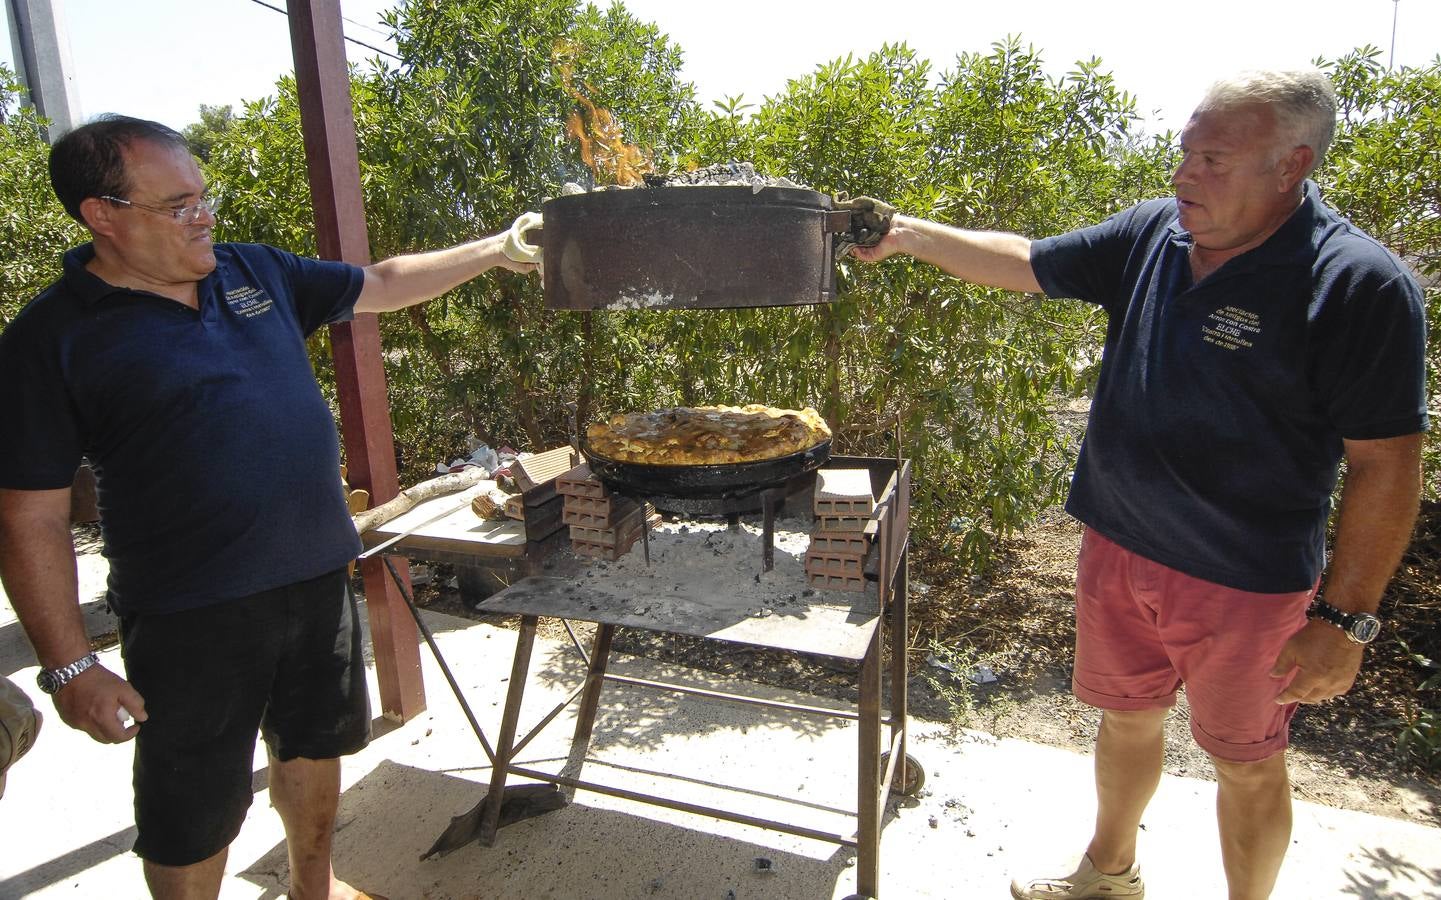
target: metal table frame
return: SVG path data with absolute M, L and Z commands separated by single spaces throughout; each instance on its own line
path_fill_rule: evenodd
M 616 628 L 622 625 L 661 633 L 688 634 L 658 615 L 646 622 L 607 622 L 599 615 L 568 615 L 560 617 L 587 672 L 582 682 L 524 735 L 516 737 L 539 619 L 550 614 L 528 602 L 527 583 L 543 580 L 537 577 L 524 579 L 481 603 L 479 609 L 520 615 L 520 624 L 497 744 L 492 750 L 443 660 L 443 670 L 493 766 L 478 837 L 483 846 L 495 845 L 508 776 L 514 775 L 574 790 L 583 790 L 853 847 L 857 850 L 857 889 L 860 896 L 879 896 L 879 844 L 883 803 L 894 782 L 904 793 L 916 791 L 924 774 L 907 754 L 907 617 L 910 461 L 867 457 L 833 457 L 827 467 L 870 468 L 873 481 L 883 485 L 876 507 L 877 535 L 867 561 L 868 585 L 863 597 L 873 600 L 874 617 L 854 626 L 863 637 L 861 654 L 846 649 L 824 654 L 860 662 L 858 706 L 854 712 L 783 702 L 606 672 Z M 858 722 L 856 832 L 849 836 L 580 779 L 588 749 L 604 682 Z M 558 716 L 578 699 L 579 706 L 567 764 L 559 775 L 515 764 L 514 759 Z M 883 626 L 889 633 L 891 679 L 889 713 L 882 709 Z M 589 652 L 582 646 L 569 621 L 593 621 L 597 626 Z M 723 638 L 757 646 L 818 652 L 814 646 L 797 648 L 743 638 Z M 439 651 L 422 623 L 422 631 L 439 661 Z M 886 753 L 882 749 L 882 726 L 889 727 Z

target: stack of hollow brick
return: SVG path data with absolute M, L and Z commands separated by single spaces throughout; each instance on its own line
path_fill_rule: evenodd
M 643 530 L 652 526 L 658 519 L 653 507 L 630 498 L 614 495 L 604 483 L 593 475 L 583 462 L 557 480 L 557 490 L 564 496 L 563 522 L 569 526 L 572 549 L 578 555 L 607 560 L 615 560 L 627 553 L 641 536 Z
M 865 469 L 820 469 L 817 473 L 814 501 L 816 524 L 806 555 L 805 568 L 809 583 L 818 588 L 860 591 L 865 588 L 864 563 L 873 533 L 872 516 L 875 507 L 869 471 Z

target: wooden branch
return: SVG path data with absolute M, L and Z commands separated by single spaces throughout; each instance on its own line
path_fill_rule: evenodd
M 394 498 L 371 509 L 351 516 L 358 532 L 362 534 L 406 512 L 421 502 L 440 496 L 458 492 L 488 479 L 487 473 L 481 468 L 471 467 L 456 473 L 447 474 L 420 483 L 404 490 Z
M 495 485 L 487 489 L 481 489 L 471 501 L 471 509 L 480 519 L 500 519 L 505 517 L 505 508 L 510 496 Z

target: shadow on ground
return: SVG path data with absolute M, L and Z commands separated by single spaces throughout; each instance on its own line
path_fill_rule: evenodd
M 462 813 L 484 793 L 484 786 L 466 779 L 385 761 L 343 793 L 334 855 L 337 874 L 356 886 L 397 898 L 437 900 L 604 897 L 671 898 L 762 896 L 774 898 L 828 896 L 847 868 L 848 850 L 838 847 L 828 858 L 811 858 L 588 805 L 586 795 L 564 809 L 502 829 L 493 848 L 471 844 L 441 858 L 424 861 L 418 859 L 453 816 Z M 288 873 L 284 845 L 277 844 L 246 868 L 242 876 L 264 890 L 265 900 L 283 897 L 282 886 Z M 760 871 L 756 859 L 769 860 L 769 871 Z

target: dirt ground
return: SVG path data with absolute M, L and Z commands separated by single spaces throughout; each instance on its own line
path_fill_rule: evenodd
M 1060 516 L 1042 523 L 1004 548 L 1001 564 L 989 579 L 962 588 L 932 587 L 913 616 L 942 623 L 932 639 L 942 643 L 960 631 L 969 631 L 978 650 L 972 662 L 992 668 L 999 680 L 975 693 L 964 722 L 968 727 L 1088 752 L 1099 716 L 1068 693 L 1074 629 L 1072 615 L 1074 563 L 1082 532 L 1074 521 Z M 1406 587 L 1418 581 L 1418 561 L 1426 586 L 1439 578 L 1431 560 L 1412 556 L 1398 577 L 1380 611 L 1391 632 L 1369 649 L 1361 674 L 1349 695 L 1324 705 L 1302 707 L 1292 724 L 1289 757 L 1294 796 L 1314 802 L 1431 824 L 1441 823 L 1441 773 L 1426 773 L 1396 758 L 1397 719 L 1427 672 L 1407 658 L 1396 638 L 1403 635 L 1417 649 L 1419 633 L 1434 643 L 1438 625 L 1435 607 L 1413 609 L 1416 619 L 1404 619 L 1398 608 L 1416 596 Z M 1184 695 L 1168 721 L 1165 768 L 1169 773 L 1214 779 L 1209 758 L 1192 741 Z M 925 674 L 936 666 L 921 663 L 922 679 L 933 685 L 944 680 Z M 942 604 L 949 612 L 925 615 L 924 604 Z
M 1080 527 L 1060 513 L 998 547 L 996 567 L 984 578 L 970 578 L 948 570 L 946 561 L 917 553 L 912 562 L 910 697 L 913 716 L 1089 753 L 1100 714 L 1071 697 L 1069 683 L 1073 639 L 1072 596 Z M 1419 651 L 1441 631 L 1436 598 L 1441 591 L 1441 568 L 1429 548 L 1441 548 L 1441 511 L 1429 510 L 1416 543 L 1381 610 L 1391 632 L 1369 649 L 1361 676 L 1350 695 L 1322 706 L 1303 707 L 1293 723 L 1290 763 L 1294 797 L 1309 801 L 1433 825 L 1441 824 L 1441 776 L 1396 759 L 1397 720 L 1427 672 L 1406 657 L 1396 639 L 1403 636 Z M 723 643 L 620 630 L 616 650 L 854 701 L 856 668 L 835 660 L 779 653 Z M 1165 766 L 1169 773 L 1214 779 L 1209 759 L 1191 740 L 1184 696 L 1168 721 Z M 506 619 L 468 610 L 441 566 L 433 583 L 416 591 L 420 603 L 441 611 L 502 624 Z M 557 623 L 553 637 L 566 638 Z

